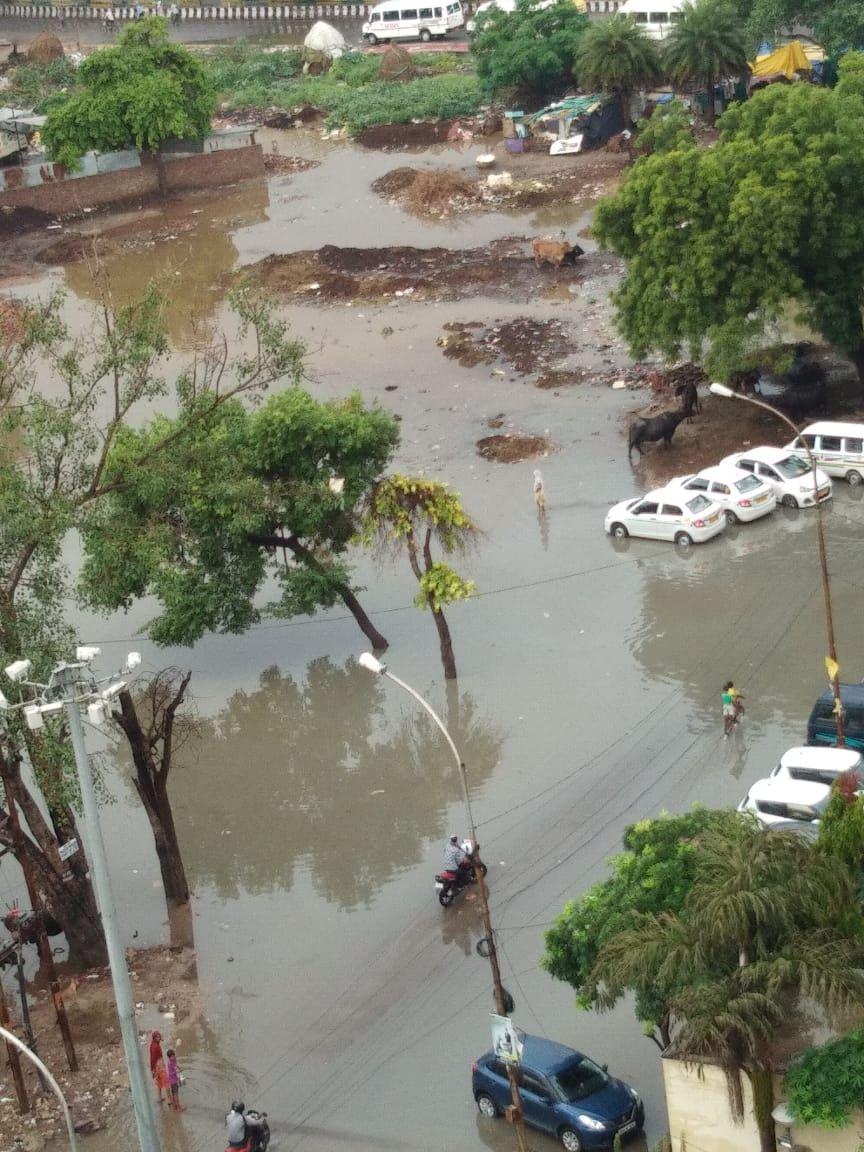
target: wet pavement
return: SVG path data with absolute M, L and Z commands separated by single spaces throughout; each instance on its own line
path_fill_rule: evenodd
M 647 397 L 588 385 L 546 392 L 525 379 L 446 360 L 436 342 L 446 323 L 532 318 L 566 323 L 586 367 L 628 362 L 598 303 L 613 282 L 609 274 L 584 285 L 568 301 L 540 294 L 516 300 L 285 307 L 282 311 L 310 347 L 311 390 L 323 398 L 357 389 L 402 418 L 398 469 L 425 471 L 454 485 L 485 535 L 461 569 L 478 584 L 478 596 L 448 611 L 460 674 L 457 688 L 444 688 L 432 620 L 412 606 L 415 588 L 406 563 L 380 568 L 362 555 L 356 558 L 364 605 L 390 641 L 390 667 L 439 706 L 467 763 L 506 983 L 515 998 L 517 1024 L 585 1050 L 645 1096 L 647 1145 L 653 1147 L 666 1124 L 657 1049 L 642 1034 L 628 1003 L 603 1017 L 576 1011 L 571 990 L 542 973 L 543 931 L 565 902 L 602 877 L 626 823 L 693 804 L 731 805 L 803 735 L 811 702 L 824 689 L 824 630 L 813 512 L 786 512 L 684 553 L 665 544 L 605 538 L 601 523 L 608 504 L 640 489 L 642 471 L 628 465 L 620 414 Z M 188 1112 L 161 1120 L 166 1151 L 222 1148 L 221 1116 L 236 1094 L 269 1112 L 278 1149 L 512 1150 L 510 1127 L 479 1119 L 470 1096 L 470 1062 L 488 1047 L 489 968 L 472 950 L 481 929 L 476 900 L 440 909 L 432 885 L 446 834 L 464 829 L 458 777 L 446 747 L 404 693 L 356 667 L 366 641 L 343 611 L 263 625 L 240 637 L 208 637 L 191 650 L 159 651 L 135 635 L 154 608 L 147 603 L 111 620 L 77 616 L 82 641 L 102 643 L 106 667 L 136 646 L 149 664 L 190 666 L 203 734 L 176 765 L 171 794 L 191 882 L 205 1022 L 180 1035 Z M 405 159 L 308 142 L 303 146 L 324 162 L 314 170 L 246 189 L 166 210 L 163 226 L 196 220 L 192 229 L 141 254 L 116 252 L 105 263 L 121 298 L 157 271 L 177 289 L 171 331 L 182 353 L 192 312 L 225 327 L 223 273 L 269 254 L 324 245 L 444 244 L 465 248 L 544 227 L 529 214 L 422 223 L 374 198 L 368 183 Z M 118 764 L 104 821 L 125 932 L 147 945 L 165 938 L 164 909 L 150 831 Z M 825 515 L 840 658 L 846 680 L 861 678 L 860 548 L 864 503 L 839 483 Z M 474 443 L 502 413 L 508 428 L 551 439 L 556 449 L 539 463 L 495 464 L 478 458 Z M 77 262 L 6 289 L 30 294 L 60 284 L 70 290 L 69 315 L 80 324 L 93 297 L 85 265 Z M 723 741 L 718 687 L 731 676 L 749 699 L 746 725 Z M 538 523 L 531 477 L 539 465 L 546 480 L 548 515 Z M 88 1140 L 92 1152 L 131 1149 L 128 1132 Z M 416 164 L 471 163 L 471 152 L 417 156 Z M 555 1145 L 532 1134 L 531 1147 L 544 1152 Z

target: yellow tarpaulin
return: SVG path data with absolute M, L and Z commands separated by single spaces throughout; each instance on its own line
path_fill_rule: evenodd
M 780 47 L 773 52 L 758 59 L 750 65 L 754 79 L 767 77 L 781 74 L 791 79 L 797 71 L 811 71 L 811 65 L 799 41 L 793 41 Z

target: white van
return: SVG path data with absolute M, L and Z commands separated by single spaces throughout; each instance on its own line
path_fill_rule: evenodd
M 630 16 L 646 35 L 653 39 L 664 39 L 678 19 L 686 0 L 626 0 L 618 9 L 618 13 Z
M 812 424 L 802 430 L 802 437 L 817 462 L 828 475 L 846 479 L 853 486 L 861 485 L 864 480 L 864 425 L 849 422 L 821 421 Z M 797 439 L 789 447 L 798 447 Z
M 410 6 L 407 1 L 391 0 L 391 2 L 379 3 L 371 11 L 368 19 L 362 26 L 362 36 L 371 46 L 385 40 L 418 38 L 424 42 L 429 42 L 435 37 L 444 37 L 450 30 L 462 27 L 465 23 L 463 10 L 459 0 L 443 0 L 430 5 L 414 4 Z

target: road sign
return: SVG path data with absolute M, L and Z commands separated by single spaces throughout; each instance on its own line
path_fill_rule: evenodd
M 76 838 L 73 838 L 60 846 L 58 854 L 61 860 L 64 861 L 68 859 L 78 851 L 79 851 L 79 843 Z

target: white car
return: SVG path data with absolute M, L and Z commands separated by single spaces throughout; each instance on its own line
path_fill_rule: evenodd
M 776 498 L 773 488 L 755 475 L 743 473 L 740 469 L 721 464 L 704 469 L 697 474 L 676 478 L 668 486 L 678 486 L 687 491 L 701 492 L 709 499 L 719 504 L 725 511 L 728 524 L 751 521 L 771 513 L 776 506 Z
M 728 456 L 721 461 L 721 466 L 732 466 L 754 475 L 768 483 L 774 491 L 778 502 L 785 506 L 795 508 L 816 505 L 812 471 L 805 454 L 786 448 L 761 446 Z M 819 503 L 832 497 L 832 482 L 826 473 L 817 468 L 816 475 Z
M 699 493 L 689 493 L 669 486 L 649 492 L 643 496 L 615 504 L 606 515 L 604 526 L 607 533 L 621 540 L 629 536 L 672 541 L 681 546 L 704 542 L 721 533 L 725 527 L 725 517 L 722 508 Z
M 814 837 L 818 834 L 820 822 L 831 796 L 831 786 L 823 783 L 790 779 L 782 776 L 773 776 L 756 781 L 738 807 L 739 812 L 753 813 L 763 828 L 774 830 L 785 830 L 799 831 Z
M 474 35 L 476 28 L 476 22 L 478 17 L 482 14 L 491 10 L 499 10 L 508 14 L 516 11 L 516 0 L 485 0 L 477 8 L 474 14 L 466 23 L 466 30 L 469 35 Z
M 771 779 L 778 778 L 789 780 L 807 781 L 831 786 L 842 775 L 849 772 L 856 772 L 861 778 L 864 761 L 861 753 L 855 749 L 831 747 L 797 746 L 786 751 L 771 774 Z

